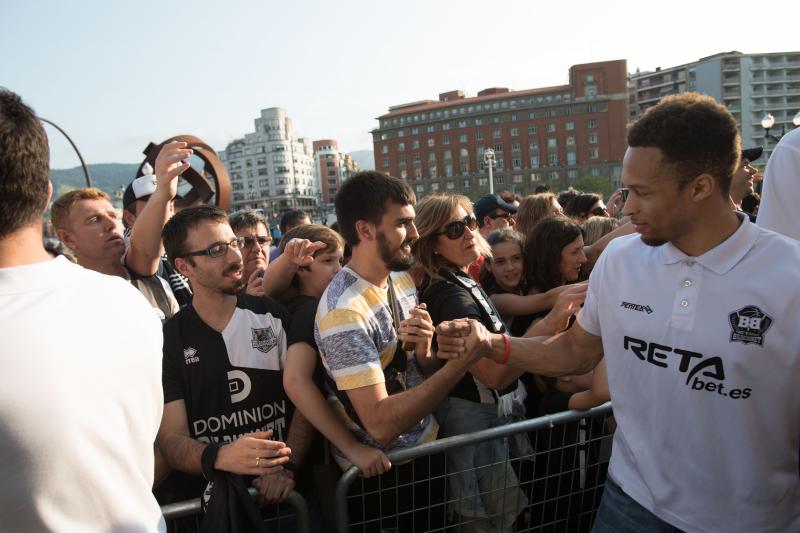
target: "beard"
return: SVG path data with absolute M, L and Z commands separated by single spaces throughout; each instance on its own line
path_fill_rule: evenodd
M 388 242 L 383 233 L 377 233 L 377 240 L 379 256 L 388 270 L 396 272 L 409 270 L 415 264 L 415 258 L 410 252 L 406 253 L 399 246 L 395 251 L 390 248 Z M 414 240 L 406 240 L 400 246 L 407 244 L 410 245 Z
M 227 295 L 237 295 L 245 289 L 247 282 L 244 277 L 244 274 L 239 280 L 233 280 L 231 284 L 220 287 L 220 292 Z M 223 275 L 225 275 L 239 271 L 242 271 L 243 266 L 242 263 L 236 263 L 231 265 L 230 265 L 223 271 Z
M 668 242 L 667 240 L 653 238 L 649 238 L 642 236 L 640 236 L 641 239 L 643 243 L 649 246 L 654 247 L 662 246 Z

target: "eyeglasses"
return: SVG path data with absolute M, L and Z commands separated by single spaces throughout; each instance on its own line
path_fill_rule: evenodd
M 226 254 L 230 246 L 237 251 L 242 248 L 246 238 L 238 237 L 228 242 L 219 242 L 215 243 L 203 250 L 185 253 L 180 257 L 193 256 L 199 256 L 206 255 L 212 258 L 220 257 Z
M 504 219 L 509 220 L 511 219 L 513 215 L 512 213 L 505 212 L 503 213 L 496 213 L 489 215 L 488 216 L 493 219 L 502 218 L 506 218 Z
M 254 246 L 257 241 L 261 248 L 264 248 L 269 245 L 272 241 L 271 237 L 261 236 L 256 237 L 248 236 L 243 238 L 243 247 L 250 248 Z
M 469 228 L 472 232 L 477 229 L 477 220 L 473 214 L 468 214 L 464 219 L 450 222 L 445 225 L 442 232 L 437 232 L 432 235 L 435 236 L 444 235 L 451 240 L 455 240 L 463 236 L 465 229 Z

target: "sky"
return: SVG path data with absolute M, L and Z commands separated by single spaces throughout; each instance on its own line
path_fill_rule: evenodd
M 800 40 L 793 28 L 800 15 L 800 1 L 782 0 L 746 7 L 699 0 L 663 2 L 495 0 L 491 2 L 419 0 L 388 1 L 213 1 L 173 2 L 166 0 L 107 1 L 3 0 L 0 6 L 0 85 L 17 92 L 41 116 L 59 124 L 73 138 L 88 163 L 140 163 L 145 145 L 179 134 L 195 134 L 217 150 L 252 130 L 261 109 L 282 106 L 293 121 L 295 134 L 313 139 L 334 138 L 343 152 L 372 149 L 371 131 L 389 106 L 436 97 L 442 92 L 459 89 L 470 96 L 487 87 L 522 89 L 567 84 L 570 65 L 626 58 L 629 72 L 684 64 L 716 53 L 735 50 L 750 54 L 800 50 Z M 60 134 L 48 126 L 53 169 L 78 166 L 78 158 Z

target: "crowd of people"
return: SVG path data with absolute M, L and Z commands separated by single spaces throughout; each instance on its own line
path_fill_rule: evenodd
M 263 214 L 248 209 L 230 214 L 207 204 L 174 211 L 177 184 L 193 151 L 183 142 L 164 144 L 153 167 L 127 185 L 121 218 L 105 192 L 92 188 L 71 190 L 51 202 L 47 137 L 33 111 L 10 91 L 1 90 L 0 105 L 0 311 L 7 331 L 0 391 L 0 442 L 7 457 L 0 469 L 0 515 L 10 531 L 165 530 L 158 504 L 203 496 L 207 530 L 235 530 L 262 519 L 246 490 L 254 485 L 260 505 L 284 501 L 296 489 L 318 510 L 325 507 L 324 481 L 333 464 L 361 469 L 364 499 L 350 514 L 381 529 L 381 516 L 404 515 L 401 530 L 418 531 L 459 522 L 466 531 L 513 531 L 532 496 L 508 459 L 530 456 L 533 446 L 526 435 L 461 447 L 427 460 L 392 465 L 388 452 L 568 409 L 584 410 L 613 399 L 616 425 L 609 476 L 593 531 L 800 531 L 800 394 L 794 386 L 800 376 L 800 242 L 755 225 L 780 198 L 751 203 L 761 148 L 742 150 L 734 118 L 711 98 L 691 93 L 665 99 L 629 128 L 622 177 L 624 186 L 607 199 L 593 192 L 540 190 L 523 198 L 506 191 L 472 200 L 461 195 L 430 195 L 418 200 L 405 180 L 368 170 L 344 182 L 336 197 L 336 228 L 312 223 L 302 211 L 285 213 L 278 241 Z M 798 195 L 800 167 L 783 162 L 764 184 L 781 181 Z M 42 225 L 47 209 L 58 237 L 68 251 L 59 257 L 42 244 Z M 409 497 L 384 497 L 375 490 L 427 478 L 429 486 L 409 485 Z

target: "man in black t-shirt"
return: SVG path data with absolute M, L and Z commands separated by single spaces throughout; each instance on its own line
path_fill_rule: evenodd
M 293 459 L 299 462 L 314 431 L 301 416 L 297 416 L 283 389 L 282 372 L 287 344 L 288 311 L 272 300 L 241 294 L 245 284 L 241 253 L 242 239 L 235 236 L 223 211 L 207 205 L 185 209 L 166 224 L 163 235 L 165 249 L 175 269 L 190 280 L 194 291 L 192 304 L 181 309 L 164 327 L 163 383 L 165 407 L 158 439 L 164 456 L 173 469 L 190 474 L 202 474 L 210 481 L 217 470 L 256 478 L 253 482 L 267 503 L 284 500 L 295 485 Z

